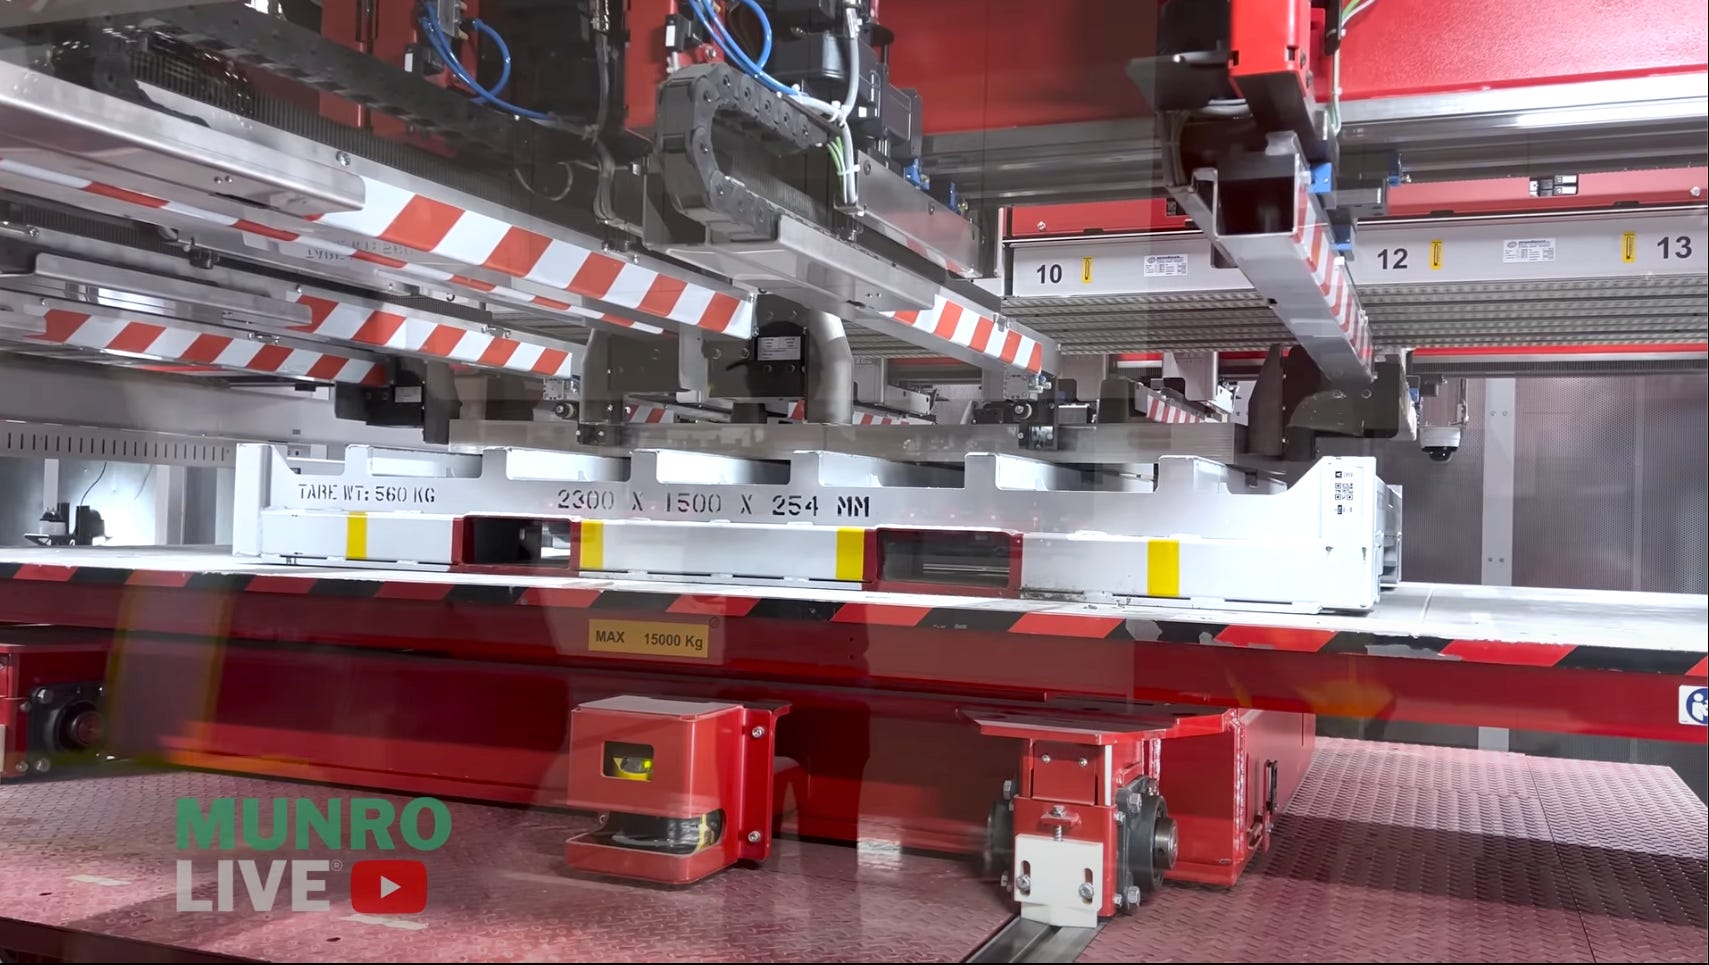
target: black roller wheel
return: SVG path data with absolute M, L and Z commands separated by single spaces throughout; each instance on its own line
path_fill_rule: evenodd
M 1178 834 L 1176 822 L 1168 816 L 1166 801 L 1155 791 L 1155 784 L 1148 779 L 1142 779 L 1117 793 L 1116 800 L 1122 824 L 1119 834 L 1120 860 L 1118 868 L 1119 908 L 1125 914 L 1135 914 L 1140 903 L 1148 899 L 1161 888 L 1167 872 L 1175 864 L 1178 853 Z
M 987 879 L 996 880 L 1012 869 L 1014 856 L 1014 819 L 1012 802 L 1004 798 L 993 803 L 988 813 L 986 838 L 982 856 L 982 873 Z

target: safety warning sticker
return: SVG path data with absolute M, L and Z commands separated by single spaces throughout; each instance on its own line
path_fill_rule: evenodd
M 1679 687 L 1678 704 L 1678 722 L 1683 725 L 1709 726 L 1709 687 L 1688 685 L 1683 685 Z

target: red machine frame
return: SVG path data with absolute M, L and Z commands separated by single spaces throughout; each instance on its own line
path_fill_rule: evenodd
M 1034 0 L 884 0 L 880 19 L 899 36 L 890 58 L 893 83 L 921 91 L 926 134 L 1029 127 L 1146 116 L 1146 104 L 1125 73 L 1127 61 L 1155 43 L 1156 3 L 1113 0 L 1056 0 L 1045 14 Z M 1565 0 L 1516 30 L 1505 7 L 1468 0 L 1382 0 L 1351 24 L 1341 57 L 1342 97 L 1349 100 L 1696 71 L 1708 68 L 1709 28 L 1686 0 L 1636 0 L 1611 20 L 1597 0 Z M 652 93 L 664 76 L 663 22 L 676 0 L 635 0 L 630 5 L 631 38 L 625 74 L 630 128 L 650 128 L 654 108 Z M 1313 77 L 1320 101 L 1329 99 L 1332 79 L 1328 70 Z M 1421 42 L 1411 25 L 1431 23 L 1429 42 Z M 1588 29 L 1597 30 L 1597 44 L 1583 43 Z
M 1248 710 L 1179 710 L 1157 775 L 1182 832 L 1177 878 L 1229 884 L 1266 838 L 1269 814 L 1283 806 L 1309 761 L 1313 714 L 1511 727 L 1702 742 L 1705 733 L 1654 711 L 1709 674 L 1709 661 L 1694 653 L 1472 640 L 1394 642 L 1367 634 L 1243 625 L 1159 624 L 1147 640 L 1119 616 L 1027 612 L 1025 602 L 959 608 L 692 593 L 667 585 L 618 590 L 603 582 L 537 578 L 474 582 L 432 575 L 191 571 L 0 563 L 0 617 L 90 628 L 7 630 L 13 645 L 114 644 L 106 675 L 115 754 L 195 766 L 514 803 L 574 802 L 564 730 L 574 707 L 616 695 L 791 705 L 776 751 L 801 766 L 788 783 L 795 805 L 782 827 L 808 837 L 855 841 L 876 831 L 909 847 L 966 852 L 982 849 L 983 816 L 1004 780 L 1015 777 L 1013 745 L 977 733 L 966 717 L 1044 713 L 1100 726 L 1181 703 Z M 614 619 L 697 630 L 710 640 L 701 657 L 598 651 L 588 637 L 593 625 Z M 774 793 L 770 775 L 752 771 L 743 793 Z M 1407 649 L 1447 659 L 1400 659 L 1394 652 Z M 956 780 L 945 780 L 944 760 L 957 762 Z
M 33 662 L 32 687 L 104 672 L 111 737 L 105 751 L 128 759 L 495 802 L 680 817 L 722 808 L 734 833 L 691 855 L 665 855 L 613 847 L 597 832 L 566 843 L 566 860 L 576 870 L 675 884 L 687 884 L 739 860 L 765 860 L 775 828 L 810 838 L 851 841 L 874 837 L 929 851 L 978 854 L 986 849 L 986 810 L 1015 772 L 1016 740 L 1041 729 L 1109 730 L 1109 721 L 1143 721 L 1144 736 L 1117 742 L 1133 752 L 1115 787 L 1140 774 L 1159 779 L 1182 833 L 1174 879 L 1230 886 L 1266 843 L 1270 821 L 1305 776 L 1314 737 L 1313 717 L 1288 713 L 1071 702 L 1047 724 L 1029 723 L 1035 701 L 966 698 L 944 692 L 832 688 L 582 664 L 560 666 L 441 658 L 358 645 L 304 647 L 235 639 L 17 627 L 0 631 L 0 651 Z M 660 785 L 608 780 L 600 770 L 608 738 L 650 745 L 659 760 L 697 758 L 702 766 L 660 775 Z M 1023 779 L 1018 816 L 1030 820 L 1034 810 L 1091 804 L 1061 781 Z M 1023 752 L 1021 774 L 1050 775 L 1053 748 L 1072 778 L 1092 775 L 1067 750 L 1078 738 L 1055 733 L 1039 753 Z M 1071 835 L 1099 841 L 1113 830 L 1108 792 Z M 695 713 L 674 714 L 668 706 L 684 700 Z M 73 653 L 79 661 L 52 663 L 44 657 Z

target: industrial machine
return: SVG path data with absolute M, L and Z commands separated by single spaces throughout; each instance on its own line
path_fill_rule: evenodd
M 34 549 L 0 550 L 0 794 L 23 796 L 68 772 L 98 795 L 116 759 L 598 815 L 552 845 L 558 873 L 698 889 L 799 839 L 954 854 L 993 883 L 1023 933 L 1078 953 L 1111 917 L 1148 914 L 1173 880 L 1230 887 L 1264 851 L 1313 762 L 1314 714 L 1703 742 L 1704 597 L 1417 584 L 1403 579 L 1403 494 L 1346 440 L 1403 440 L 1448 463 L 1472 420 L 1466 377 L 1601 369 L 1701 371 L 1709 356 L 1704 31 L 1658 42 L 1649 23 L 1701 21 L 1667 0 L 1565 13 L 1530 56 L 1496 5 L 1324 0 L 625 0 L 53 0 L 0 11 L 0 412 L 98 458 L 133 458 L 131 445 L 231 471 L 229 548 L 147 550 L 91 547 L 82 504 Z M 1611 18 L 1606 43 L 1586 50 L 1571 17 Z

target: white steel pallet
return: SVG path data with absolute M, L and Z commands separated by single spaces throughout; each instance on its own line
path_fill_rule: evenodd
M 786 464 L 693 452 L 637 451 L 627 458 L 498 448 L 478 454 L 418 453 L 350 446 L 342 461 L 291 459 L 278 447 L 248 444 L 239 449 L 234 550 L 245 557 L 347 565 L 446 568 L 498 562 L 471 555 L 471 520 L 503 518 L 542 528 L 533 538 L 553 542 L 563 572 L 637 575 L 691 581 L 873 586 L 900 579 L 888 567 L 890 539 L 913 538 L 956 551 L 986 547 L 985 564 L 1004 574 L 993 591 L 1073 600 L 1174 599 L 1193 605 L 1360 611 L 1374 607 L 1382 584 L 1398 580 L 1400 495 L 1378 479 L 1370 457 L 1324 458 L 1292 486 L 1195 457 L 1166 456 L 1149 469 L 1092 473 L 1015 456 L 974 452 L 959 469 L 821 451 L 797 452 Z

